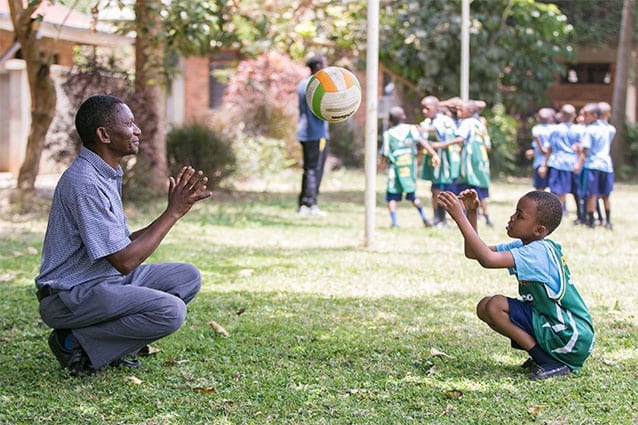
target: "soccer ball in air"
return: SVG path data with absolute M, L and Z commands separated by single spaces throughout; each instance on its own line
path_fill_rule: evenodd
M 319 118 L 329 122 L 338 122 L 345 121 L 357 111 L 361 103 L 361 86 L 355 75 L 343 67 L 331 66 L 322 69 L 311 76 L 306 88 L 306 101 L 311 111 Z

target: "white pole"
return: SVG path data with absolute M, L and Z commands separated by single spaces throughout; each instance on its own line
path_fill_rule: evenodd
M 470 9 L 469 11 L 470 0 L 462 0 L 462 12 L 461 45 L 461 69 L 460 92 L 461 99 L 465 101 L 469 99 L 469 72 L 470 68 L 469 57 L 470 40 L 469 39 L 470 17 Z
M 379 27 L 379 0 L 368 0 L 367 19 L 367 45 L 366 68 L 366 103 L 365 140 L 365 211 L 365 227 L 364 246 L 369 247 L 373 240 L 375 224 L 376 194 L 377 148 L 377 135 L 378 69 Z

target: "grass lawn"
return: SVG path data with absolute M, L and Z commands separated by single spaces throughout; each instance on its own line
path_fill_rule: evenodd
M 377 185 L 376 229 L 369 247 L 364 247 L 363 173 L 352 171 L 332 171 L 325 178 L 319 202 L 328 217 L 299 217 L 295 211 L 299 173 L 295 169 L 269 181 L 243 185 L 232 193 L 218 193 L 212 200 L 198 204 L 172 231 L 150 261 L 186 261 L 199 266 L 204 278 L 202 291 L 190 305 L 186 323 L 178 332 L 153 344 L 159 352 L 144 358 L 141 370 L 108 369 L 102 377 L 72 378 L 60 369 L 45 341 L 50 331 L 39 318 L 32 280 L 39 270 L 39 254 L 46 224 L 46 213 L 18 217 L 5 210 L 0 216 L 0 424 L 395 424 L 625 424 L 638 423 L 638 312 L 637 277 L 638 225 L 633 219 L 638 197 L 637 185 L 618 184 L 612 196 L 614 231 L 572 226 L 573 212 L 551 237 L 562 243 L 573 278 L 592 313 L 597 331 L 596 349 L 578 375 L 538 382 L 528 382 L 519 366 L 527 357 L 477 319 L 473 308 L 481 297 L 492 293 L 516 296 L 516 282 L 505 270 L 486 270 L 462 256 L 462 239 L 457 229 L 423 229 L 414 209 L 406 202 L 399 204 L 399 228 L 391 230 L 383 199 L 384 179 L 380 174 Z M 491 215 L 496 227 L 479 226 L 482 237 L 489 245 L 508 240 L 504 227 L 517 199 L 531 188 L 529 180 L 495 182 L 491 190 Z M 164 206 L 162 198 L 156 205 L 127 209 L 132 230 L 147 224 Z M 419 181 L 419 192 L 431 217 L 429 185 Z M 230 336 L 224 337 L 210 327 L 211 320 L 226 328 Z

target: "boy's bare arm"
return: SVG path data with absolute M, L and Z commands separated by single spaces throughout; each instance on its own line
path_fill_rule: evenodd
M 465 255 L 469 258 L 476 259 L 484 268 L 505 268 L 514 267 L 514 260 L 510 252 L 497 252 L 494 247 L 490 247 L 482 241 L 477 232 L 477 221 L 478 197 L 475 191 L 471 189 L 462 192 L 458 197 L 453 192 L 441 192 L 438 198 L 441 206 L 447 211 L 457 224 L 464 238 Z
M 422 139 L 420 142 L 421 146 L 425 149 L 432 158 L 432 164 L 437 167 L 440 163 L 440 159 L 437 153 L 433 148 L 430 143 Z

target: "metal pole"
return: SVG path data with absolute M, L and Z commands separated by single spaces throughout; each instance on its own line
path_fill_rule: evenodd
M 461 45 L 461 70 L 460 93 L 461 99 L 465 101 L 469 100 L 469 72 L 470 68 L 469 57 L 470 40 L 469 39 L 470 17 L 470 8 L 469 10 L 470 0 L 462 0 L 462 12 Z
M 377 138 L 378 66 L 379 32 L 379 0 L 368 0 L 367 17 L 367 45 L 366 68 L 366 103 L 365 142 L 365 227 L 364 246 L 369 247 L 373 240 L 375 224 L 376 196 L 377 147 Z

